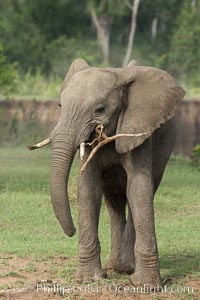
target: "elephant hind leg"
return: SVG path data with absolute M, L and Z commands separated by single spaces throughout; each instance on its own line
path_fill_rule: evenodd
M 115 272 L 120 273 L 132 274 L 134 272 L 135 266 L 134 248 L 135 242 L 135 230 L 130 209 L 129 207 L 127 222 L 126 220 L 126 223 L 125 228 L 122 236 L 121 245 L 118 254 L 115 266 L 114 268 Z
M 125 172 L 122 166 L 116 165 L 105 170 L 103 174 L 103 190 L 105 197 L 106 204 L 109 214 L 110 219 L 111 239 L 111 250 L 109 259 L 106 265 L 106 269 L 114 269 L 118 272 L 123 273 L 133 273 L 133 263 L 134 259 L 133 250 L 133 245 L 134 235 L 133 224 L 131 214 L 126 221 L 126 208 L 127 200 L 126 193 L 127 177 Z
M 121 273 L 132 274 L 134 271 L 134 267 L 135 263 L 134 258 L 134 254 L 135 232 L 131 213 L 129 210 L 127 221 L 126 218 L 126 200 L 125 195 L 113 195 L 109 197 L 106 197 L 106 206 L 107 206 L 110 218 L 111 240 L 111 250 L 109 259 L 105 266 L 106 269 L 114 269 L 116 273 Z
M 154 187 L 154 194 L 155 194 L 161 182 L 165 169 L 166 166 L 174 147 L 175 139 L 175 120 L 174 118 L 169 120 L 166 124 L 164 124 L 154 132 L 152 142 L 153 140 L 153 146 L 152 153 L 153 155 L 152 168 Z
M 125 228 L 126 220 L 125 208 L 126 204 L 125 197 L 125 195 L 114 194 L 112 195 L 106 195 L 105 200 L 106 204 L 109 214 L 110 220 L 111 242 L 111 250 L 109 259 L 105 266 L 106 269 L 114 269 L 116 265 L 118 257 L 118 254 L 121 246 L 123 233 Z

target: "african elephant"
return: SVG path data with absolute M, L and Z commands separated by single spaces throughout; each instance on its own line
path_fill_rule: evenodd
M 98 279 L 106 275 L 102 268 L 100 257 L 100 245 L 98 237 L 98 227 L 101 202 L 104 195 L 110 218 L 111 234 L 111 252 L 107 268 L 113 268 L 118 272 L 133 273 L 130 278 L 133 285 L 147 284 L 154 286 L 161 284 L 157 246 L 155 231 L 153 198 L 162 178 L 164 170 L 173 148 L 175 135 L 175 122 L 174 118 L 177 106 L 184 96 L 185 92 L 167 72 L 153 67 L 139 66 L 133 61 L 125 68 L 102 68 L 90 67 L 83 59 L 77 59 L 72 64 L 64 80 L 61 91 L 61 114 L 58 123 L 47 142 L 52 142 L 52 158 L 50 192 L 54 211 L 64 231 L 70 237 L 76 234 L 71 214 L 67 190 L 67 184 L 71 166 L 77 149 L 81 146 L 81 168 L 93 150 L 101 143 L 106 144 L 99 149 L 88 163 L 83 173 L 78 175 L 79 247 L 78 252 L 79 260 L 76 278 L 81 281 Z M 126 202 L 128 205 L 129 211 L 127 219 L 125 214 Z M 107 143 L 106 137 L 119 136 Z

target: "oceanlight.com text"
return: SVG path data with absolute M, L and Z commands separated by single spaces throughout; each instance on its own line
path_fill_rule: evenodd
M 162 286 L 158 286 L 158 285 L 153 287 L 147 284 L 142 285 L 144 286 L 136 287 L 127 285 L 118 285 L 114 283 L 111 283 L 107 285 L 100 285 L 97 283 L 91 283 L 93 284 L 82 285 L 76 284 L 69 286 L 65 286 L 54 284 L 49 286 L 44 284 L 37 284 L 37 292 L 53 293 L 57 293 L 61 295 L 80 293 L 81 294 L 97 294 L 105 292 L 108 292 L 116 294 L 144 294 L 155 293 L 159 291 L 159 293 L 180 294 L 189 294 L 187 295 L 195 294 L 194 288 L 191 286 L 180 286 L 176 285 L 166 286 L 167 285 Z

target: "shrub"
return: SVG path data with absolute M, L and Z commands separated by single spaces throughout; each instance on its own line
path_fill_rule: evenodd
M 92 40 L 83 40 L 72 38 L 68 38 L 65 36 L 61 36 L 48 45 L 46 51 L 46 58 L 49 63 L 49 69 L 47 73 L 49 73 L 53 76 L 59 76 L 63 79 L 69 67 L 73 60 L 80 57 L 86 60 L 89 64 L 94 65 L 100 65 L 102 61 L 101 52 L 98 47 L 97 42 Z
M 30 70 L 23 74 L 18 74 L 16 79 L 17 85 L 16 89 L 14 93 L 10 93 L 9 96 L 10 98 L 19 99 L 29 99 L 46 100 L 57 99 L 59 96 L 60 88 L 63 80 L 64 79 L 57 76 L 51 77 L 53 76 L 49 76 L 48 78 L 43 75 L 40 69 L 37 69 L 34 73 Z
M 9 91 L 14 90 L 16 82 L 15 83 L 16 77 L 16 72 L 14 64 L 10 64 L 7 59 L 7 58 L 4 53 L 2 44 L 0 44 L 0 92 L 4 94 L 7 94 Z
M 192 163 L 195 167 L 200 167 L 200 144 L 198 144 L 193 148 Z

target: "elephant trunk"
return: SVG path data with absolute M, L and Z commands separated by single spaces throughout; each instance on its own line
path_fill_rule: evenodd
M 55 215 L 59 221 L 66 235 L 70 237 L 74 235 L 76 231 L 73 223 L 69 201 L 67 187 L 68 180 L 71 167 L 74 156 L 76 151 L 72 145 L 63 140 L 63 136 L 58 135 L 54 138 L 53 143 L 52 163 L 51 170 L 51 178 L 50 183 L 51 199 Z

